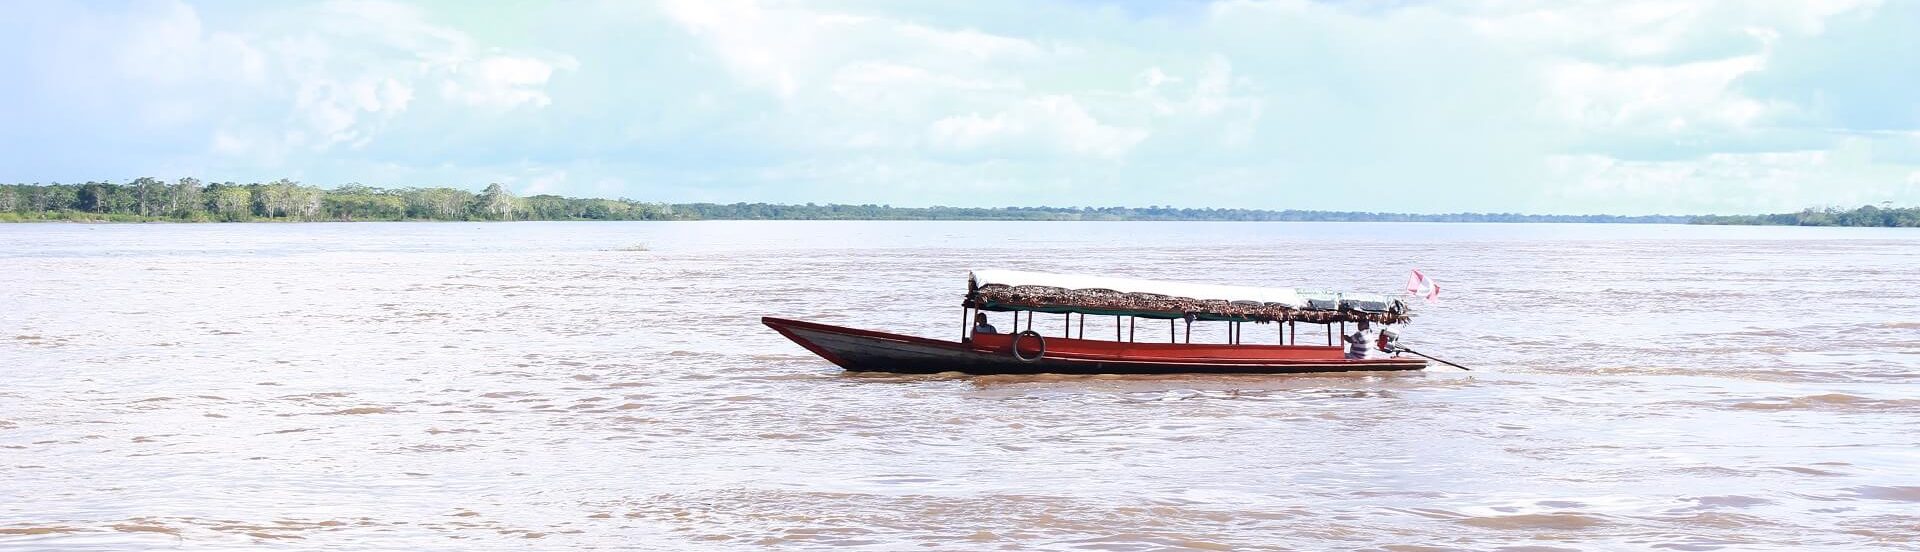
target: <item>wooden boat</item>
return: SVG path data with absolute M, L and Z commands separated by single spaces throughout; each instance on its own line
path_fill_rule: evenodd
M 1000 270 L 971 271 L 968 292 L 963 304 L 963 338 L 956 342 L 765 316 L 761 322 L 808 350 L 849 371 L 909 373 L 959 372 L 973 374 L 1155 374 L 1178 373 L 1262 374 L 1322 372 L 1420 370 L 1428 365 L 1422 358 L 1377 355 L 1349 359 L 1347 348 L 1333 342 L 1335 324 L 1343 337 L 1347 323 L 1367 322 L 1382 325 L 1405 322 L 1411 317 L 1404 302 L 1379 295 L 1192 284 Z M 1016 333 L 981 333 L 971 327 L 974 312 L 1013 312 L 1015 329 L 1025 312 L 1027 328 Z M 1226 343 L 1191 343 L 1192 325 L 1200 321 L 1228 323 Z M 1132 339 L 1141 320 L 1166 320 L 1170 342 L 1142 342 Z M 1114 317 L 1114 340 L 1086 339 L 1087 315 Z M 1061 335 L 1043 335 L 1031 329 L 1036 313 L 1060 314 L 1065 322 Z M 1249 322 L 1276 324 L 1273 344 L 1247 342 L 1242 325 Z M 1325 344 L 1299 344 L 1299 324 L 1325 326 Z M 1184 322 L 1186 340 L 1179 343 L 1177 328 Z M 1079 335 L 1072 334 L 1074 316 L 1080 318 Z M 1313 330 L 1310 341 L 1323 332 Z

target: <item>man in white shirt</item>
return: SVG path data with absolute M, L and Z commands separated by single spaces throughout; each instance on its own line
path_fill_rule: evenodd
M 1372 342 L 1368 332 L 1370 325 L 1368 321 L 1363 320 L 1358 323 L 1358 330 L 1344 339 L 1348 343 L 1347 359 L 1367 359 Z

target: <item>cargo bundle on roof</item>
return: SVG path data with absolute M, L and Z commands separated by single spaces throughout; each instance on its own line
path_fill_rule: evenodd
M 1409 321 L 1411 314 L 1405 302 L 1379 294 L 1305 291 L 1292 288 L 1212 285 L 1006 270 L 977 270 L 970 273 L 968 294 L 962 306 L 989 311 L 1019 311 L 1124 316 L 1165 319 L 1179 318 L 1224 321 L 1335 323 L 1364 321 L 1391 324 Z

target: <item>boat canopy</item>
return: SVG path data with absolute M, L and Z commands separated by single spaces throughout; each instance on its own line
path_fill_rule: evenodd
M 1168 319 L 1189 317 L 1199 320 L 1274 322 L 1293 321 L 1327 323 L 1363 320 L 1382 323 L 1400 323 L 1411 317 L 1405 302 L 1380 294 L 1301 290 L 1296 288 L 1233 286 L 989 269 L 971 271 L 965 306 L 990 311 L 1025 311 L 1130 316 Z

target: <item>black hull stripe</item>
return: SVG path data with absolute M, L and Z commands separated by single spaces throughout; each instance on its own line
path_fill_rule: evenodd
M 1029 363 L 1020 361 L 1009 355 L 998 355 L 976 352 L 962 347 L 956 343 L 929 343 L 850 334 L 806 327 L 788 326 L 783 329 L 840 358 L 848 370 L 901 373 L 958 372 L 976 374 L 1161 374 L 1178 373 L 1267 374 L 1366 371 L 1403 371 L 1424 369 L 1427 363 L 1415 360 L 1393 360 L 1271 363 L 1132 362 L 1045 358 Z

